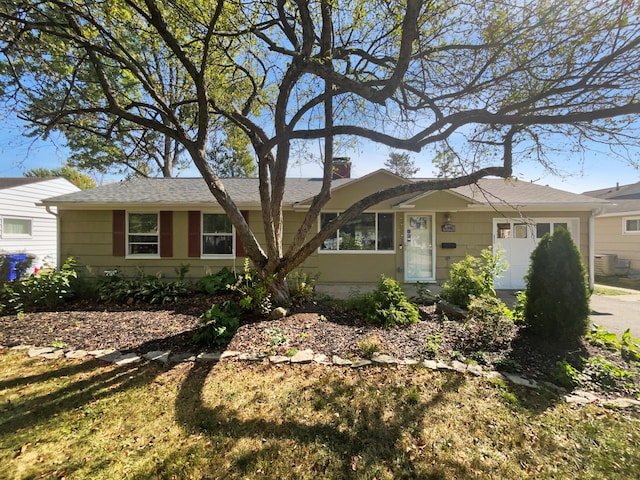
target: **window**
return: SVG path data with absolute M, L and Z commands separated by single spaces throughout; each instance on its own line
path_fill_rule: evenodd
M 394 213 L 363 213 L 349 222 L 336 232 L 335 236 L 327 239 L 320 248 L 321 251 L 381 251 L 392 252 L 394 249 Z M 321 213 L 320 220 L 321 227 L 325 226 L 329 222 L 337 217 L 338 213 Z
M 32 234 L 32 220 L 24 218 L 12 218 L 6 217 L 2 219 L 2 235 L 5 237 L 30 237 Z
M 127 235 L 128 243 L 128 255 L 159 255 L 159 218 L 157 213 L 130 213 L 128 216 L 128 231 Z
M 511 237 L 511 224 L 509 223 L 498 223 L 497 226 L 497 238 L 502 239 L 512 238 Z
M 233 225 L 226 214 L 210 214 L 204 213 L 202 223 L 202 255 L 233 255 L 234 235 Z
M 624 218 L 624 234 L 640 234 L 640 216 L 635 218 Z
M 519 239 L 524 239 L 528 238 L 528 225 L 523 223 L 517 223 L 519 224 L 514 224 L 514 238 Z

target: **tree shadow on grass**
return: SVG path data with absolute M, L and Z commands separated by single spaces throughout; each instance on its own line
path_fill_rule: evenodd
M 412 478 L 445 478 L 445 472 L 456 472 L 459 477 L 469 473 L 464 465 L 452 461 L 443 466 L 413 462 L 402 446 L 404 436 L 410 429 L 420 429 L 431 408 L 444 401 L 448 393 L 457 391 L 466 381 L 463 375 L 449 375 L 439 391 L 433 394 L 428 400 L 392 405 L 382 397 L 377 398 L 376 386 L 371 384 L 365 392 L 366 401 L 360 402 L 357 413 L 348 406 L 353 392 L 338 375 L 330 375 L 330 380 L 306 386 L 310 397 L 298 401 L 308 401 L 317 410 L 330 410 L 335 417 L 331 420 L 311 421 L 302 415 L 290 414 L 281 404 L 282 416 L 275 421 L 260 416 L 250 417 L 231 401 L 221 403 L 214 407 L 207 406 L 203 400 L 208 376 L 215 372 L 216 366 L 195 364 L 181 385 L 176 401 L 176 420 L 190 433 L 202 433 L 229 438 L 236 443 L 245 440 L 257 440 L 262 442 L 261 448 L 244 450 L 233 458 L 231 477 L 254 473 L 263 465 L 278 457 L 278 449 L 282 448 L 282 441 L 300 448 L 304 451 L 325 449 L 330 452 L 326 465 L 317 462 L 311 465 L 317 475 L 324 478 L 352 478 L 356 469 L 365 468 L 367 472 L 396 470 Z M 261 393 L 257 392 L 253 401 L 262 402 Z

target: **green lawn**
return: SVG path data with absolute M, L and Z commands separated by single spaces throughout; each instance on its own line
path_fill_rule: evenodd
M 359 370 L 312 365 L 282 366 L 228 362 L 216 364 L 182 364 L 170 367 L 146 364 L 120 368 L 94 360 L 82 361 L 29 359 L 24 352 L 0 351 L 0 478 L 134 479 L 241 478 L 319 478 L 406 479 L 525 478 L 636 479 L 640 468 L 640 420 L 624 413 L 593 406 L 573 408 L 551 394 L 522 389 L 469 376 L 418 369 L 376 367 Z
M 618 287 L 636 290 L 640 290 L 640 279 L 635 278 L 631 278 L 616 276 L 595 276 L 595 282 L 599 284 L 614 287 Z

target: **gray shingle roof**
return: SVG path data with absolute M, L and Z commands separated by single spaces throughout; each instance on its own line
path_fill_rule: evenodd
M 136 178 L 47 199 L 42 203 L 56 205 L 129 205 L 134 204 L 145 205 L 212 205 L 216 203 L 203 178 Z M 506 181 L 502 179 L 483 179 L 478 184 L 452 189 L 456 193 L 463 195 L 480 204 L 506 204 L 514 206 L 533 205 L 581 205 L 588 206 L 607 205 L 606 201 L 526 182 Z M 225 187 L 238 206 L 259 205 L 258 178 L 233 178 L 223 180 Z M 321 178 L 288 178 L 287 182 L 284 203 L 289 205 L 309 199 L 318 193 L 321 187 Z M 333 188 L 352 182 L 358 179 L 341 179 L 333 181 Z
M 135 178 L 129 180 L 97 187 L 92 189 L 59 196 L 47 199 L 42 203 L 55 205 L 84 204 L 116 205 L 121 204 L 197 205 L 216 204 L 215 200 L 202 178 Z M 258 178 L 232 178 L 223 180 L 226 189 L 237 205 L 255 205 L 259 203 Z M 285 204 L 292 204 L 306 199 L 313 196 L 319 192 L 321 187 L 321 179 L 307 178 L 288 178 L 284 200 Z M 340 179 L 333 182 L 334 187 L 348 182 L 354 179 Z
M 640 212 L 640 182 L 632 184 L 612 187 L 603 189 L 585 192 L 584 194 L 593 197 L 608 200 L 616 204 L 607 207 L 605 214 L 622 214 L 628 212 Z
M 0 190 L 36 183 L 53 179 L 54 177 L 0 177 Z

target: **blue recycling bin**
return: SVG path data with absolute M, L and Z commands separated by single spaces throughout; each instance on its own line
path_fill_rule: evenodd
M 8 278 L 1 280 L 8 281 L 12 281 L 17 279 L 21 277 L 24 273 L 23 269 L 18 267 L 26 262 L 27 258 L 27 254 L 11 254 L 5 256 L 4 261 L 8 263 L 8 267 L 5 271 Z

